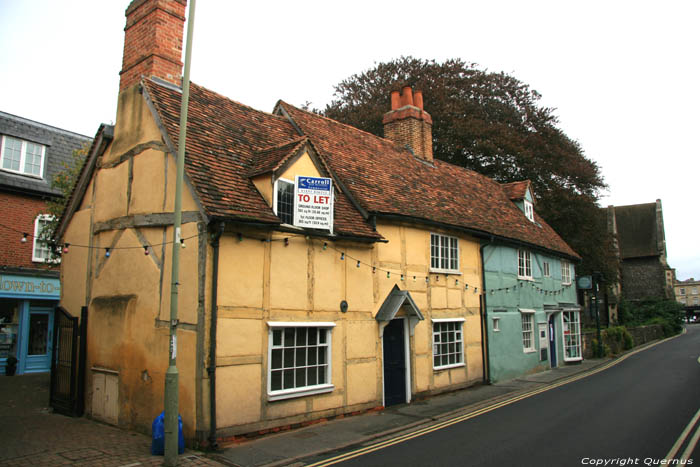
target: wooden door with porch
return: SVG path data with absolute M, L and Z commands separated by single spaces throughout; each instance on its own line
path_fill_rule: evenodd
M 404 331 L 404 319 L 392 319 L 384 329 L 383 334 L 383 363 L 384 385 L 384 398 L 386 407 L 406 402 L 406 346 Z

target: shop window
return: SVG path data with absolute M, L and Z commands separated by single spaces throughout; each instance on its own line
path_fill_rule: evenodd
M 269 322 L 268 387 L 268 400 L 276 400 L 332 391 L 334 387 L 331 382 L 331 339 L 333 323 L 279 323 Z
M 464 365 L 463 346 L 463 319 L 433 319 L 433 347 L 434 369 L 441 369 L 455 367 Z
M 562 314 L 563 325 L 564 345 L 564 360 L 569 361 L 582 360 L 580 326 L 580 319 L 579 312 L 569 311 L 564 311 Z

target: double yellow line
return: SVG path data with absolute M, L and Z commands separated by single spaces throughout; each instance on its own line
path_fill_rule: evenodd
M 635 354 L 677 337 L 673 336 L 648 346 L 635 350 L 585 373 L 565 378 L 545 387 L 526 392 L 469 413 L 457 416 L 441 422 L 368 446 L 308 465 L 306 467 L 323 467 L 346 461 L 376 451 L 440 430 L 461 422 L 474 418 L 494 410 L 533 396 L 559 387 L 603 371 L 620 363 Z M 697 430 L 693 438 L 696 444 L 700 435 L 700 430 Z M 700 410 L 691 423 L 694 424 L 700 416 Z M 689 445 L 686 453 L 693 452 Z M 690 427 L 685 430 L 689 431 Z

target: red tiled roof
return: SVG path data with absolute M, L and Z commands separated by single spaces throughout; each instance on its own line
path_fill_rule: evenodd
M 308 142 L 308 138 L 304 137 L 298 139 L 268 148 L 261 149 L 254 152 L 254 156 L 251 162 L 252 168 L 248 176 L 255 176 L 276 170 L 281 167 L 284 163 L 292 157 Z
M 341 191 L 336 198 L 334 228 L 337 234 L 378 240 L 382 238 L 363 217 L 356 206 L 372 214 L 397 216 L 467 230 L 476 234 L 491 235 L 536 246 L 574 258 L 579 256 L 536 214 L 536 223 L 530 222 L 510 199 L 506 187 L 478 173 L 437 160 L 432 165 L 421 161 L 390 141 L 315 114 L 307 112 L 280 101 L 275 109 L 291 117 L 257 111 L 192 83 L 190 94 L 187 147 L 186 172 L 207 214 L 212 217 L 235 220 L 251 220 L 273 224 L 280 222 L 252 183 L 250 176 L 276 170 L 305 144 L 311 145 L 323 165 L 349 191 L 352 201 Z M 177 147 L 181 93 L 177 90 L 152 80 L 143 80 L 144 85 L 173 143 Z
M 524 181 L 520 181 L 508 183 L 501 184 L 505 192 L 509 199 L 514 200 L 521 200 L 525 198 L 527 190 L 531 184 L 529 180 Z
M 299 109 L 280 101 L 277 106 L 284 109 L 294 122 L 313 143 L 318 152 L 363 208 L 372 213 L 405 216 L 443 224 L 526 243 L 576 258 L 580 257 L 539 216 L 535 217 L 536 223 L 529 221 L 524 214 L 510 199 L 502 185 L 473 171 L 438 160 L 432 165 L 423 162 L 392 142 L 330 119 Z
M 208 216 L 217 218 L 279 224 L 279 219 L 254 186 L 250 178 L 252 172 L 261 173 L 278 165 L 307 139 L 301 137 L 286 118 L 253 109 L 197 85 L 191 83 L 188 113 L 188 126 L 185 170 Z M 175 148 L 178 143 L 181 93 L 172 87 L 150 79 L 144 79 L 143 84 Z M 382 238 L 368 223 L 341 192 L 335 199 L 334 230 L 336 234 L 377 240 Z

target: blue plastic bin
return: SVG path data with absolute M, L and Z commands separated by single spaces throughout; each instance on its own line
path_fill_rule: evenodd
M 165 442 L 164 435 L 164 411 L 159 416 L 155 418 L 152 424 L 152 438 L 151 455 L 164 455 L 164 446 Z M 182 428 L 182 419 L 180 415 L 178 415 L 178 454 L 184 453 L 184 438 Z

